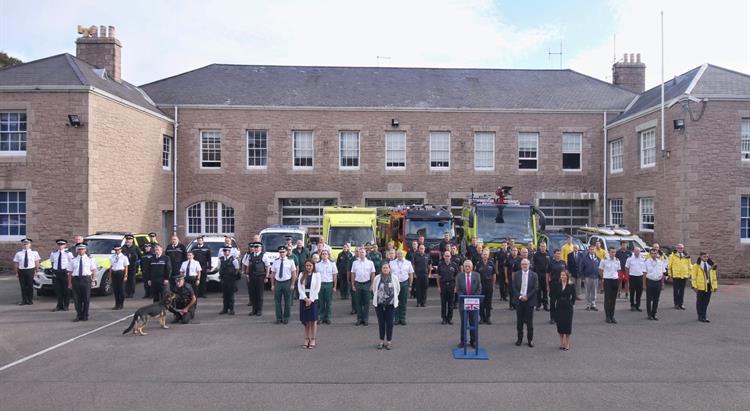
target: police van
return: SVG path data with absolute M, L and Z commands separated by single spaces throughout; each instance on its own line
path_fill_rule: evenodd
M 206 275 L 206 286 L 208 286 L 212 283 L 219 284 L 220 282 L 218 267 L 219 269 L 219 259 L 223 254 L 222 250 L 225 245 L 225 236 L 215 236 L 203 235 L 204 245 L 210 249 L 211 261 L 211 268 Z M 190 242 L 185 249 L 189 252 L 196 246 L 197 242 L 195 239 Z M 236 241 L 232 237 L 231 244 L 233 248 L 237 248 Z M 239 253 L 242 250 L 237 249 Z
M 260 231 L 260 240 L 263 252 L 268 255 L 269 261 L 274 261 L 279 257 L 278 248 L 286 243 L 287 238 L 291 239 L 293 247 L 296 247 L 297 241 L 302 240 L 304 247 L 309 248 L 309 235 L 306 227 L 291 225 L 274 225 Z

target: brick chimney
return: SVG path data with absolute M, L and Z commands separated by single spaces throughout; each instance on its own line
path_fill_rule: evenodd
M 118 82 L 121 82 L 121 44 L 115 37 L 115 28 L 112 26 L 92 26 L 87 28 L 78 25 L 78 33 L 82 35 L 76 41 L 76 57 L 88 63 L 101 69 L 105 69 L 108 77 Z
M 613 84 L 628 90 L 638 93 L 642 93 L 645 89 L 645 64 L 641 62 L 640 54 L 634 54 L 624 54 L 623 60 L 617 62 L 612 66 L 613 78 Z

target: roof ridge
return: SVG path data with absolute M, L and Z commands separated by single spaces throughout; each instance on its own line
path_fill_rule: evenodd
M 81 83 L 81 85 L 89 85 L 85 77 L 76 60 L 79 60 L 68 53 L 64 53 L 63 55 L 76 76 Z
M 340 66 L 330 65 L 294 65 L 272 64 L 250 64 L 228 63 L 212 63 L 212 64 L 190 71 L 193 71 L 212 66 L 250 67 L 264 67 L 287 68 L 312 68 L 355 69 L 371 69 L 394 70 L 442 70 L 440 71 L 459 70 L 490 71 L 527 71 L 563 72 L 568 71 L 581 74 L 569 68 L 563 69 L 548 69 L 518 68 L 500 68 L 478 67 L 431 67 L 409 66 L 404 67 L 384 66 L 358 66 L 344 65 Z
M 187 74 L 213 66 L 218 65 L 215 63 L 211 63 L 211 64 L 193 69 L 182 73 L 177 74 L 157 80 L 147 83 L 142 84 L 139 86 L 136 86 L 140 88 L 150 85 L 165 81 L 179 77 Z

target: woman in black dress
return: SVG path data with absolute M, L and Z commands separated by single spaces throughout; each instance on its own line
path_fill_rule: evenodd
M 557 287 L 559 296 L 556 305 L 555 319 L 557 326 L 557 330 L 560 336 L 560 349 L 566 351 L 570 349 L 570 338 L 572 331 L 573 307 L 576 297 L 575 285 L 570 282 L 570 275 L 567 270 L 563 270 L 560 275 L 560 280 L 559 284 L 552 285 Z

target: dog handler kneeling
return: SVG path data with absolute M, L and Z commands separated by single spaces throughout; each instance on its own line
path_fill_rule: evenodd
M 180 275 L 175 278 L 176 286 L 174 292 L 176 296 L 174 303 L 174 318 L 172 323 L 178 323 L 187 324 L 194 319 L 197 300 L 195 292 L 189 284 L 186 284 L 184 275 Z

